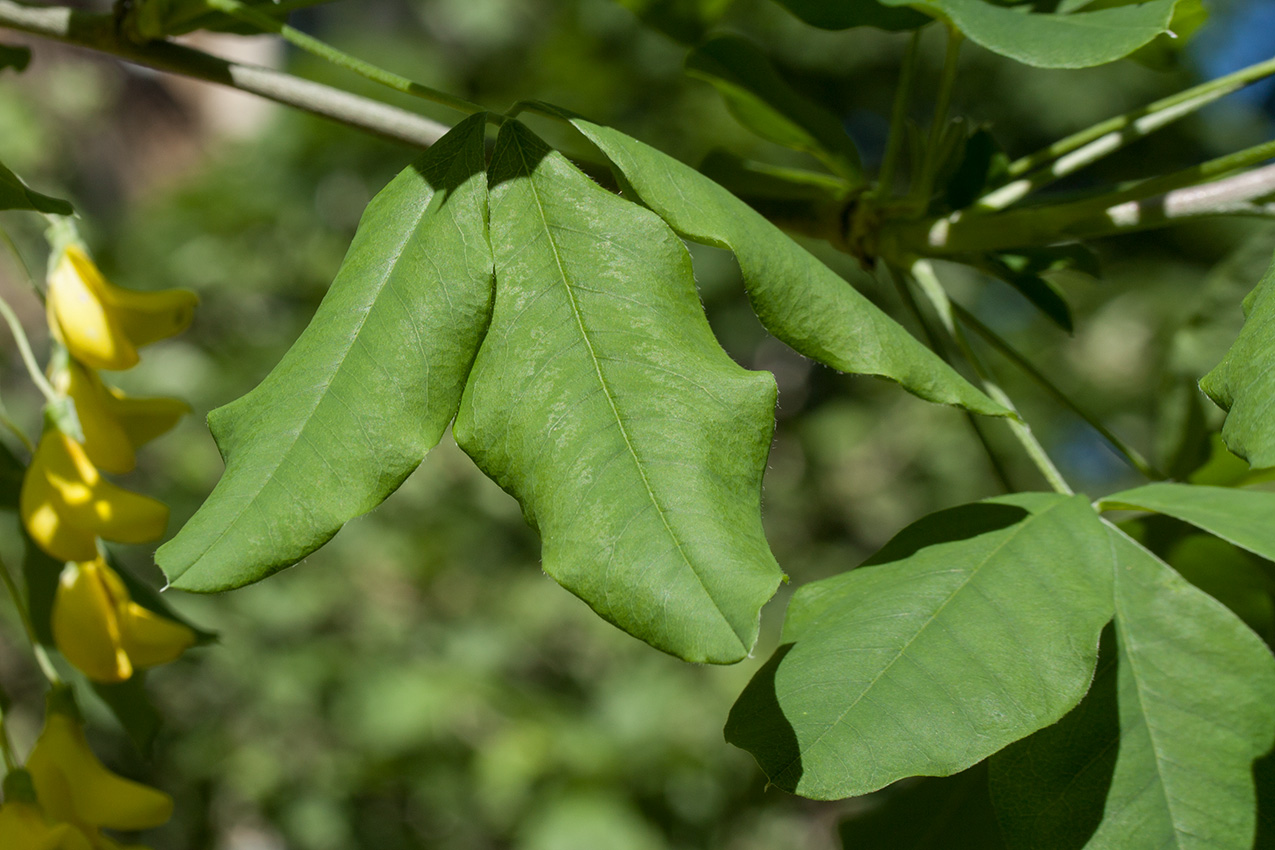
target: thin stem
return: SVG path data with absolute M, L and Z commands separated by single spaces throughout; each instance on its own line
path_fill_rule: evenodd
M 57 402 L 58 395 L 39 367 L 24 330 L 17 316 L 6 300 L 0 297 L 0 313 L 8 325 L 18 347 L 22 359 L 32 380 L 49 403 Z
M 23 445 L 29 453 L 34 454 L 35 446 L 29 437 L 17 422 L 11 418 L 1 399 L 0 402 L 0 424 L 9 430 Z
M 894 177 L 904 144 L 906 132 L 907 109 L 914 79 L 919 61 L 920 30 L 916 30 L 912 35 L 904 55 L 899 82 L 896 91 L 892 109 L 890 129 L 880 171 L 878 184 L 875 194 L 885 198 L 892 194 Z
M 938 91 L 922 168 L 912 188 L 912 199 L 923 206 L 933 191 L 933 184 L 948 123 L 948 119 L 958 71 L 959 57 L 963 36 L 955 27 L 949 25 L 946 29 L 946 41 L 944 65 Z
M 19 590 L 5 563 L 0 559 L 0 580 L 5 586 L 17 610 L 25 632 L 32 647 L 37 663 L 46 679 L 52 685 L 60 684 L 62 680 L 47 653 L 38 638 L 32 619 Z
M 1020 178 L 987 194 L 974 205 L 984 209 L 1002 209 L 1032 192 L 1174 122 L 1206 105 L 1275 73 L 1275 57 L 1172 95 L 1143 107 L 1098 123 L 1010 164 L 1008 173 L 1011 178 Z
M 1143 455 L 1111 431 L 1095 416 L 1084 408 L 1046 376 L 1023 355 L 973 314 L 958 303 L 953 301 L 952 308 L 959 321 L 973 330 L 982 338 L 1031 378 L 1054 399 L 1080 417 L 1112 445 L 1115 450 L 1137 471 L 1154 480 L 1163 480 L 1167 477 L 1152 466 Z
M 227 86 L 316 114 L 385 138 L 422 148 L 431 146 L 451 128 L 446 125 L 405 110 L 264 67 L 231 62 L 188 47 L 167 42 L 136 45 L 121 35 L 111 14 L 95 14 L 65 7 L 35 7 L 8 0 L 0 0 L 0 26 L 106 53 L 135 64 Z
M 1011 399 L 995 381 L 967 340 L 962 329 L 955 321 L 951 302 L 928 261 L 919 259 L 912 266 L 912 276 L 929 299 L 948 333 L 977 374 L 987 395 L 1013 412 L 1015 416 L 1006 420 L 1012 432 L 1055 492 L 1071 496 L 1074 492 L 1017 410 Z
M 945 362 L 952 366 L 952 358 L 924 315 L 911 291 L 899 275 L 888 266 L 884 266 L 885 273 L 890 279 L 899 295 L 922 330 L 931 349 Z M 962 410 L 981 445 L 997 480 L 1006 492 L 1013 492 L 1017 489 L 1011 481 L 1008 473 L 978 416 L 970 411 Z
M 480 105 L 418 83 L 351 55 L 294 28 L 273 17 L 264 14 L 236 0 L 205 0 L 208 6 L 265 31 L 277 34 L 293 45 L 316 56 L 397 91 L 431 101 L 466 114 L 474 114 L 485 110 Z

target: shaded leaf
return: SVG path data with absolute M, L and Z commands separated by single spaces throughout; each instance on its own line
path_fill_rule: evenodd
M 870 26 L 893 31 L 916 29 L 930 22 L 928 17 L 911 9 L 886 6 L 875 0 L 776 0 L 779 4 L 806 23 L 825 29 L 847 29 L 862 26 Z
M 1275 492 L 1160 482 L 1116 493 L 1098 500 L 1101 510 L 1146 510 L 1174 517 L 1204 530 L 1269 560 L 1275 560 Z
M 861 163 L 857 149 L 838 118 L 823 107 L 800 94 L 779 75 L 764 52 L 748 40 L 734 36 L 719 36 L 710 39 L 693 50 L 686 59 L 686 69 L 689 74 L 710 83 L 721 94 L 732 114 L 744 125 L 765 139 L 818 157 L 832 170 L 857 183 L 862 183 Z
M 28 67 L 31 57 L 31 50 L 27 47 L 0 43 L 0 71 L 11 68 L 20 73 Z
M 1057 724 L 992 759 L 993 793 L 1010 846 L 1043 850 L 1156 848 L 1252 848 L 1256 825 L 1253 765 L 1275 742 L 1275 660 L 1262 642 L 1221 604 L 1185 581 L 1158 558 L 1113 527 L 1109 532 L 1115 558 L 1115 684 L 1109 675 L 1099 678 L 1085 703 Z M 1096 793 L 1102 775 L 1107 773 L 1105 799 Z
M 986 762 L 981 762 L 968 770 L 950 777 L 905 780 L 875 795 L 884 798 L 866 812 L 841 822 L 839 832 L 843 850 L 1005 850 L 989 794 Z
M 1012 260 L 1023 258 L 988 255 L 977 264 L 985 271 L 1013 287 L 1054 323 L 1067 332 L 1072 333 L 1074 329 L 1070 306 L 1058 287 L 1030 268 L 1028 264 L 1011 264 Z
M 492 269 L 485 225 L 484 117 L 479 115 L 462 122 L 412 166 L 402 172 L 369 204 L 338 275 L 307 329 L 262 384 L 242 398 L 210 414 L 209 423 L 227 465 L 224 475 L 206 502 L 172 541 L 159 548 L 155 558 L 176 588 L 203 591 L 223 590 L 255 581 L 296 562 L 328 540 L 347 521 L 374 508 L 410 474 L 439 439 L 455 413 L 468 372 L 490 316 Z
M 1059 718 L 1080 701 L 1092 678 L 1101 628 L 1111 617 L 1111 563 L 1105 530 L 1085 498 L 1020 493 L 931 514 L 901 532 L 862 568 L 800 588 L 789 607 L 781 640 L 785 647 L 753 679 L 732 709 L 726 728 L 727 740 L 752 752 L 774 785 L 811 798 L 830 799 L 867 793 L 909 775 L 952 775 Z
M 23 575 L 27 596 L 28 610 L 37 639 L 41 643 L 48 646 L 55 646 L 51 624 L 52 607 L 60 576 L 65 564 L 51 557 L 36 545 L 23 527 L 21 531 L 24 545 Z
M 0 509 L 17 511 L 19 499 L 22 484 L 25 473 L 25 465 L 15 457 L 9 447 L 4 443 L 0 441 Z
M 608 156 L 640 200 L 662 217 L 682 238 L 733 251 L 740 266 L 753 309 L 769 332 L 799 352 L 841 371 L 881 376 L 897 382 L 913 394 L 930 401 L 959 405 L 978 413 L 1008 416 L 1008 411 L 985 396 L 819 260 L 725 189 L 682 163 L 622 133 L 575 116 L 564 115 Z
M 760 609 L 783 577 L 767 546 L 760 520 L 760 486 L 774 426 L 775 384 L 770 373 L 742 370 L 718 346 L 698 301 L 687 248 L 657 216 L 602 189 L 515 121 L 503 126 L 491 164 L 491 235 L 498 280 L 491 328 L 479 353 L 454 426 L 456 441 L 489 476 L 518 498 L 529 522 L 543 537 L 543 569 L 605 618 L 652 645 L 688 660 L 724 663 L 743 659 L 756 641 Z
M 66 201 L 48 196 L 30 189 L 19 177 L 2 164 L 0 164 L 0 210 L 29 210 L 60 215 L 71 215 L 74 211 L 71 205 Z
M 1271 406 L 1275 398 L 1275 261 L 1262 280 L 1244 301 L 1245 324 L 1238 337 L 1221 362 L 1200 381 L 1200 387 L 1210 398 L 1227 412 L 1222 434 L 1228 447 L 1256 468 L 1275 467 L 1275 417 L 1271 417 Z
M 112 713 L 142 755 L 150 758 L 155 740 L 162 726 L 162 717 L 150 699 L 145 687 L 145 671 L 137 670 L 129 680 L 117 683 L 92 682 L 92 689 Z
M 739 196 L 786 200 L 842 201 L 854 188 L 844 179 L 823 173 L 747 160 L 720 149 L 713 149 L 700 164 L 700 172 Z
M 1270 645 L 1275 645 L 1275 600 L 1272 596 L 1275 583 L 1252 555 L 1219 538 L 1204 534 L 1190 534 L 1177 542 L 1163 559 L 1189 582 L 1222 603 Z
M 698 42 L 715 22 L 722 16 L 733 0 L 615 0 L 622 6 L 629 9 L 647 25 L 684 44 L 692 44 Z
M 141 43 L 187 33 L 202 29 L 243 34 L 258 34 L 260 30 L 230 15 L 215 10 L 204 0 L 134 0 L 125 7 L 125 12 L 121 20 L 121 27 L 131 40 Z M 328 0 L 243 0 L 246 5 L 279 21 L 285 20 L 291 11 L 332 1 Z
M 1038 3 L 1026 2 L 1007 4 L 981 0 L 881 0 L 886 6 L 908 6 L 949 22 L 971 40 L 996 53 L 1033 66 L 1052 68 L 1079 68 L 1107 63 L 1128 55 L 1168 30 L 1177 0 L 1146 0 L 1136 3 L 1113 5 L 1091 3 L 1066 11 L 1037 11 Z

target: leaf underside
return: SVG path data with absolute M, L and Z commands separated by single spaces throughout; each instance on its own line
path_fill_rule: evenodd
M 1275 261 L 1245 302 L 1245 322 L 1239 336 L 1221 362 L 1200 381 L 1200 388 L 1228 413 L 1221 434 L 1231 451 L 1244 458 L 1255 468 L 1275 467 L 1275 410 L 1272 406 L 1275 395 Z
M 1158 482 L 1107 496 L 1099 501 L 1103 510 L 1124 509 L 1145 510 L 1174 517 L 1211 533 L 1237 546 L 1269 560 L 1275 559 L 1275 492 L 1163 482 Z
M 776 389 L 772 375 L 741 369 L 719 347 L 701 310 L 686 247 L 657 216 L 600 188 L 516 121 L 502 127 L 491 165 L 491 235 L 498 281 L 491 326 L 479 352 L 453 429 L 458 443 L 484 471 L 520 501 L 528 521 L 542 536 L 544 570 L 608 620 L 658 648 L 688 660 L 727 663 L 745 658 L 756 639 L 760 609 L 783 577 L 766 543 L 760 521 L 760 487 L 772 433 Z
M 732 709 L 726 728 L 727 740 L 752 752 L 774 785 L 810 798 L 831 799 L 869 793 L 905 776 L 948 776 L 980 761 L 1006 745 L 1059 719 L 1081 699 L 1092 677 L 1101 629 L 1111 616 L 1110 547 L 1099 518 L 1083 497 L 1020 493 L 933 514 L 908 527 L 860 569 L 801 588 L 790 603 L 779 651 L 755 677 Z
M 1038 850 L 1123 850 L 1142 847 L 1181 850 L 1253 847 L 1256 820 L 1253 763 L 1275 744 L 1275 661 L 1261 640 L 1221 604 L 1185 581 L 1158 558 L 1115 528 L 1109 528 L 1114 562 L 1115 628 L 1104 637 L 1104 662 L 1087 699 L 1060 723 L 1016 744 L 991 760 L 993 794 L 1010 847 Z
M 296 562 L 328 540 L 347 521 L 372 509 L 394 490 L 438 441 L 455 413 L 468 372 L 490 317 L 492 266 L 485 225 L 484 115 L 464 120 L 412 166 L 402 172 L 369 204 L 337 277 L 308 328 L 260 386 L 238 400 L 209 414 L 209 423 L 227 466 L 211 496 L 172 541 L 159 548 L 156 559 L 175 587 L 198 591 L 220 591 L 255 581 Z
M 606 154 L 641 200 L 685 239 L 733 251 L 739 264 L 753 309 L 769 332 L 799 352 L 843 372 L 874 375 L 890 379 L 917 396 L 933 402 L 957 405 L 982 414 L 1007 415 L 1008 411 L 985 396 L 839 276 L 767 220 L 711 180 L 673 158 L 622 133 L 569 114 L 563 115 Z

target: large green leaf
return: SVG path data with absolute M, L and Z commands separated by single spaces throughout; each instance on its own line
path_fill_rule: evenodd
M 1275 417 L 1271 414 L 1275 401 L 1275 261 L 1244 303 L 1245 325 L 1222 361 L 1200 381 L 1201 389 L 1227 412 L 1222 434 L 1227 446 L 1236 454 L 1244 458 L 1255 468 L 1275 467 Z
M 795 350 L 841 371 L 880 376 L 897 382 L 910 392 L 929 401 L 962 406 L 972 411 L 992 415 L 1009 415 L 1007 410 L 981 393 L 840 277 L 772 224 L 716 183 L 675 159 L 620 132 L 569 114 L 565 116 L 607 155 L 642 202 L 662 217 L 682 238 L 734 251 L 754 310 L 767 330 Z
M 734 36 L 717 36 L 699 45 L 687 56 L 686 69 L 690 75 L 707 81 L 717 89 L 736 118 L 760 136 L 773 142 L 817 156 L 832 170 L 851 180 L 862 183 L 861 163 L 857 149 L 838 118 L 831 112 L 797 92 L 777 73 L 766 54 L 748 40 Z
M 226 472 L 206 502 L 172 541 L 159 548 L 156 559 L 175 587 L 200 591 L 224 590 L 258 580 L 297 561 L 327 541 L 347 521 L 374 508 L 402 482 L 440 438 L 455 413 L 468 372 L 491 314 L 492 268 L 487 236 L 483 138 L 484 116 L 468 118 L 395 179 L 369 205 L 337 277 L 308 328 L 262 384 L 236 402 L 214 411 L 208 419 L 226 463 Z
M 871 26 L 887 30 L 912 30 L 929 23 L 930 18 L 911 9 L 886 7 L 876 0 L 776 0 L 786 9 L 807 23 L 825 29 L 847 29 L 862 26 Z
M 1081 699 L 1092 678 L 1101 629 L 1111 616 L 1111 570 L 1109 544 L 1100 519 L 1083 497 L 1020 493 L 939 512 L 910 525 L 860 569 L 801 588 L 790 603 L 779 650 L 749 684 L 731 712 L 726 728 L 727 740 L 752 752 L 774 785 L 808 797 L 830 799 L 867 793 L 908 775 L 952 775 L 1063 716 Z
M 1269 560 L 1275 560 L 1275 498 L 1274 492 L 1160 482 L 1116 493 L 1099 500 L 1101 510 L 1145 510 L 1174 517 L 1202 529 Z
M 73 207 L 66 201 L 48 196 L 30 189 L 19 177 L 2 164 L 0 164 L 0 210 L 30 210 L 59 215 L 72 215 Z
M 1168 30 L 1177 0 L 1145 0 L 1133 3 L 1094 2 L 1084 3 L 993 2 L 989 0 L 879 0 L 887 6 L 910 7 L 948 21 L 970 39 L 991 51 L 1033 66 L 1053 68 L 1079 68 L 1107 63 L 1128 55 Z M 1049 8 L 1056 5 L 1069 6 L 1069 10 L 1037 11 L 1038 6 Z
M 1104 649 L 1113 648 L 1114 664 L 1105 665 L 1086 700 L 1060 723 L 1010 748 L 992 760 L 993 793 L 1010 846 L 1037 850 L 1130 850 L 1134 848 L 1172 848 L 1176 850 L 1253 847 L 1256 819 L 1253 765 L 1275 742 L 1275 660 L 1260 639 L 1222 605 L 1184 580 L 1158 558 L 1113 527 L 1109 531 L 1114 557 L 1115 641 L 1104 641 Z
M 491 328 L 479 353 L 454 426 L 456 440 L 484 471 L 520 500 L 527 519 L 542 535 L 544 570 L 606 618 L 658 648 L 689 660 L 725 663 L 743 659 L 756 641 L 760 610 L 783 577 L 766 543 L 760 520 L 760 487 L 773 429 L 776 386 L 770 373 L 742 370 L 718 346 L 699 303 L 687 248 L 657 216 L 602 189 L 518 123 L 503 127 L 491 164 L 491 238 L 498 276 Z

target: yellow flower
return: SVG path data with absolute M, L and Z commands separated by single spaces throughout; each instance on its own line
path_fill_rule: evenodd
M 174 660 L 195 643 L 196 635 L 189 627 L 155 613 L 132 601 L 127 589 L 116 572 L 99 559 L 68 565 L 62 573 L 52 609 L 52 629 L 56 645 L 68 661 L 92 680 L 102 682 L 120 682 L 130 678 L 135 668 L 157 666 Z
M 38 806 L 33 803 L 14 801 L 4 803 L 0 808 L 0 846 L 7 850 L 92 850 L 92 845 L 80 830 L 69 824 L 50 824 Z
M 185 402 L 172 398 L 131 398 L 114 388 L 105 386 L 95 372 L 71 360 L 62 376 L 59 389 L 67 393 L 74 403 L 84 436 L 84 450 L 91 463 L 103 471 L 119 474 L 132 470 L 136 464 L 135 449 L 171 429 L 191 409 Z
M 172 289 L 155 292 L 140 292 L 117 287 L 107 281 L 79 245 L 72 244 L 67 247 L 49 275 L 47 301 L 50 326 L 75 359 L 92 368 L 118 370 L 132 368 L 139 360 L 137 348 L 181 332 L 190 324 L 198 297 L 188 290 Z
M 158 790 L 120 776 L 107 769 L 89 748 L 79 718 L 51 707 L 47 713 L 45 725 L 27 761 L 26 767 L 32 778 L 41 807 L 52 821 L 69 823 L 92 837 L 98 847 L 111 847 L 115 843 L 97 834 L 98 829 L 138 830 L 151 828 L 166 822 L 172 814 L 173 804 L 170 796 Z
M 80 444 L 56 429 L 48 429 L 42 438 L 24 478 L 19 504 L 20 513 L 29 534 L 42 549 L 55 558 L 65 561 L 88 561 L 97 557 L 96 537 L 123 543 L 137 543 L 155 540 L 163 535 L 168 520 L 168 508 L 161 502 L 123 489 L 105 480 L 91 462 Z

